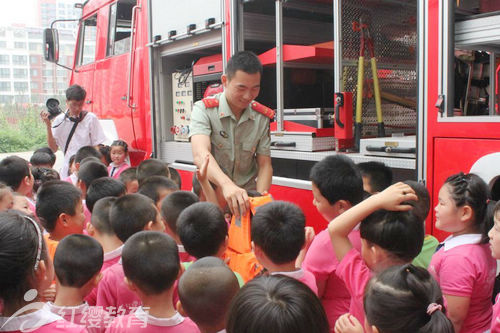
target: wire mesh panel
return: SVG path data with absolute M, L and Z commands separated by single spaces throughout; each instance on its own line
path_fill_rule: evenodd
M 354 22 L 366 24 L 370 35 L 373 41 L 374 54 L 377 61 L 377 71 L 382 97 L 382 113 L 387 135 L 394 133 L 415 133 L 417 121 L 416 109 L 417 89 L 416 54 L 417 38 L 416 22 L 417 12 L 417 1 L 403 0 L 394 1 L 390 0 L 343 0 L 342 5 L 342 29 L 343 45 L 342 64 L 343 68 L 342 79 L 343 91 L 350 91 L 356 96 L 358 80 L 358 60 L 360 55 L 361 33 L 353 28 Z M 369 48 L 364 51 L 365 60 L 362 116 L 363 130 L 363 136 L 375 136 L 377 132 L 377 122 L 374 95 L 374 87 L 370 61 Z M 356 109 L 356 97 L 352 109 Z

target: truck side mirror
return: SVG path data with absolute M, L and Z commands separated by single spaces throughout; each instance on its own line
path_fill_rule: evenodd
M 45 60 L 50 62 L 57 63 L 59 59 L 59 52 L 58 33 L 57 29 L 45 28 L 43 36 L 44 52 L 44 56 Z

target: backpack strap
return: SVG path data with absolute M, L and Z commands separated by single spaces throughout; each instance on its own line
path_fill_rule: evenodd
M 267 117 L 271 119 L 273 119 L 275 115 L 275 111 L 272 109 L 259 103 L 260 102 L 253 101 L 251 104 L 252 109 L 257 112 L 262 114 Z

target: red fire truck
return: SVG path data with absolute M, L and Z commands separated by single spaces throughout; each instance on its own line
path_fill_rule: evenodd
M 489 184 L 496 199 L 500 197 L 500 121 L 498 80 L 500 67 L 500 4 L 494 0 L 232 0 L 88 0 L 83 3 L 71 80 L 87 89 L 86 108 L 110 123 L 113 131 L 133 147 L 133 163 L 154 155 L 181 171 L 184 189 L 189 189 L 193 170 L 191 149 L 188 141 L 190 113 L 193 103 L 201 99 L 207 87 L 218 83 L 228 57 L 240 50 L 252 50 L 259 56 L 264 66 L 261 92 L 257 100 L 277 111 L 271 128 L 274 177 L 271 192 L 275 198 L 294 202 L 303 207 L 310 225 L 320 228 L 326 225 L 313 206 L 308 175 L 312 164 L 330 154 L 348 154 L 355 162 L 381 161 L 393 169 L 396 180 L 413 179 L 426 182 L 436 205 L 438 191 L 447 176 L 458 171 L 479 173 Z M 57 62 L 57 30 L 46 29 L 45 58 Z M 427 223 L 427 232 L 443 236 L 434 230 L 432 216 Z

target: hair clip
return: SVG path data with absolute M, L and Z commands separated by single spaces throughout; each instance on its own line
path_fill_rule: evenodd
M 37 222 L 32 219 L 32 218 L 28 216 L 24 216 L 24 218 L 31 222 L 34 226 L 36 230 L 38 238 L 38 245 L 36 258 L 34 267 L 34 271 L 36 271 L 38 267 L 39 263 L 41 259 L 42 243 L 43 239 L 42 238 L 42 233 L 39 226 L 38 226 Z
M 428 315 L 432 315 L 434 312 L 439 310 L 440 312 L 442 309 L 442 305 L 436 303 L 432 303 L 428 305 L 427 309 L 427 313 Z

